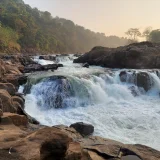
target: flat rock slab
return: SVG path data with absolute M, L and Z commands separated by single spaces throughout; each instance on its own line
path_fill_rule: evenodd
M 138 157 L 133 155 L 130 155 L 128 156 L 121 157 L 123 158 L 120 160 L 142 160 Z

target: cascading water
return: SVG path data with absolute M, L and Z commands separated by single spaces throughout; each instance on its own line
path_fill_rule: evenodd
M 138 143 L 150 146 L 160 150 L 160 95 L 159 97 L 160 89 L 160 84 L 159 73 L 158 71 L 136 70 L 124 70 L 127 74 L 127 79 L 122 82 L 122 80 L 119 75 L 123 70 L 114 70 L 98 67 L 82 68 L 80 64 L 73 64 L 71 60 L 73 57 L 72 55 L 69 57 L 58 57 L 58 61 L 64 64 L 64 68 L 60 68 L 54 72 L 49 71 L 37 73 L 30 75 L 30 86 L 28 94 L 25 97 L 26 101 L 25 108 L 26 112 L 38 120 L 42 124 L 50 126 L 61 124 L 68 125 L 81 121 L 93 124 L 95 127 L 95 135 L 117 140 L 126 143 Z M 149 81 L 152 82 L 150 88 L 146 91 L 141 85 L 141 81 L 139 82 L 138 76 L 140 77 L 137 73 L 143 73 L 141 77 L 145 78 L 147 72 Z

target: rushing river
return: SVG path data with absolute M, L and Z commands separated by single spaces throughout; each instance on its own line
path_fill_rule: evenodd
M 84 122 L 91 123 L 95 128 L 94 136 L 95 135 L 120 141 L 124 143 L 137 143 L 147 145 L 160 150 L 160 81 L 159 77 L 156 73 L 143 70 L 144 72 L 148 72 L 154 83 L 151 89 L 147 92 L 131 83 L 120 82 L 119 73 L 123 70 L 115 69 L 109 69 L 93 66 L 89 68 L 85 68 L 81 67 L 81 64 L 73 64 L 73 56 L 71 55 L 67 57 L 57 57 L 56 62 L 63 64 L 65 66 L 55 71 L 41 72 L 34 73 L 29 76 L 28 86 L 30 86 L 30 89 L 28 93 L 25 97 L 26 100 L 25 107 L 26 112 L 38 120 L 41 124 L 51 126 L 60 124 L 69 125 L 76 122 Z M 34 60 L 43 65 L 56 63 L 52 61 L 39 60 L 37 56 Z M 134 86 L 137 96 L 134 96 L 130 89 L 129 88 Z M 137 69 L 135 72 L 139 72 Z

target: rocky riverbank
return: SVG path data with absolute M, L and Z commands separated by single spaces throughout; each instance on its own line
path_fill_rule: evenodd
M 74 60 L 75 63 L 87 63 L 91 65 L 98 65 L 110 68 L 124 68 L 141 69 L 145 69 L 160 68 L 160 44 L 153 43 L 149 42 L 140 42 L 142 43 L 129 44 L 131 45 L 116 48 L 96 47 L 95 47 L 89 52 Z
M 35 66 L 41 66 L 28 57 L 14 56 L 9 57 L 4 57 L 0 59 L 0 159 L 5 160 L 52 160 L 50 159 L 59 160 L 104 160 L 108 159 L 113 160 L 140 160 L 160 160 L 160 152 L 156 150 L 146 146 L 137 144 L 135 145 L 125 144 L 112 140 L 94 136 L 90 135 L 93 131 L 94 127 L 90 125 L 81 123 L 71 125 L 70 127 L 61 125 L 62 126 L 58 126 L 48 127 L 39 125 L 37 121 L 25 113 L 24 108 L 24 103 L 25 101 L 22 94 L 17 93 L 18 91 L 19 85 L 26 83 L 28 77 L 23 74 L 26 72 L 32 72 Z M 127 73 L 125 72 L 120 73 L 121 81 L 126 81 Z M 142 80 L 146 75 L 141 74 L 140 76 L 135 76 Z M 50 66 L 49 65 L 48 69 L 57 69 Z M 42 70 L 37 67 L 38 69 L 33 71 Z M 141 80 L 138 85 L 141 86 Z M 33 65 L 33 68 L 29 67 Z

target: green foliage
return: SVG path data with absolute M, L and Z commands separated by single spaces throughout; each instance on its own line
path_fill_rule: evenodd
M 0 50 L 2 50 L 4 52 L 8 52 L 15 51 L 19 52 L 20 50 L 20 45 L 17 43 L 18 37 L 17 33 L 12 30 L 11 28 L 3 27 L 1 25 L 0 30 Z
M 156 29 L 158 30 L 152 30 L 149 35 L 148 40 L 149 38 L 149 41 L 153 42 L 160 43 L 160 29 Z
M 5 30 L 4 35 L 0 36 L 1 46 L 0 50 L 2 51 L 8 47 L 11 42 L 14 47 L 16 46 L 18 52 L 21 46 L 21 52 L 35 51 L 55 53 L 59 53 L 68 52 L 72 53 L 77 52 L 84 52 L 88 51 L 95 46 L 118 47 L 116 46 L 124 45 L 128 42 L 126 38 L 121 38 L 114 36 L 107 37 L 102 33 L 96 33 L 82 27 L 74 24 L 72 21 L 57 17 L 53 18 L 50 13 L 46 11 L 44 12 L 40 11 L 36 8 L 32 8 L 28 5 L 24 4 L 23 0 L 0 0 L 0 21 L 3 26 L 3 28 L 1 31 L 3 34 L 3 30 Z

